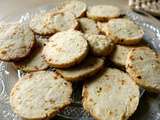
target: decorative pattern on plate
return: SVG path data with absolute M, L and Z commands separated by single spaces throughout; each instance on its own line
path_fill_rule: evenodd
M 10 85 L 9 87 L 10 84 L 8 80 L 9 79 L 8 75 L 11 73 L 8 71 L 7 70 L 7 64 L 3 63 L 5 62 L 0 62 L 0 119 L 3 120 L 20 120 L 17 115 L 13 113 L 10 107 L 9 102 L 9 91 L 10 87 L 9 89 Z
M 15 82 L 17 80 L 13 80 L 13 78 L 16 79 L 22 75 L 25 74 L 18 71 L 14 70 L 16 69 L 7 68 L 12 66 L 7 63 L 5 63 L 0 61 L 0 120 L 20 120 L 20 118 L 12 112 L 12 111 L 9 104 L 9 95 L 11 87 Z M 76 82 L 78 83 L 74 83 L 74 92 L 72 98 L 73 98 L 73 102 L 71 106 L 67 107 L 62 111 L 64 112 L 59 113 L 57 117 L 56 116 L 56 120 L 67 120 L 65 119 L 74 120 L 93 120 L 93 119 L 89 114 L 84 111 L 82 106 L 81 103 L 81 89 L 83 88 L 79 87 L 82 83 Z M 151 20 L 149 19 L 144 19 L 144 17 L 132 11 L 128 11 L 126 14 L 127 16 L 138 24 L 143 28 L 145 32 L 144 39 L 146 41 L 154 48 L 158 51 L 160 51 L 160 27 Z M 33 15 L 38 13 L 41 12 L 45 12 L 49 10 L 54 7 L 51 5 L 47 5 L 31 11 L 21 16 L 19 22 L 23 22 L 27 23 Z M 14 18 L 15 16 L 14 17 L 8 16 L 10 17 L 6 17 L 4 20 L 8 21 L 9 20 L 16 20 L 20 18 L 18 17 Z M 140 120 L 142 119 L 137 119 L 136 117 L 136 120 Z M 158 120 L 156 119 L 151 119 L 154 120 Z M 153 117 L 151 116 L 150 116 L 151 118 Z M 156 115 L 155 118 L 157 118 Z

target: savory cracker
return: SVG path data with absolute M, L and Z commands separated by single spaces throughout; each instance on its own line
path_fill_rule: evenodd
M 141 28 L 132 21 L 128 19 L 122 18 L 118 18 L 120 19 L 115 19 L 111 20 L 107 23 L 105 24 L 104 22 L 102 30 L 107 34 L 105 35 L 108 35 L 113 41 L 115 43 L 126 45 L 133 45 L 137 44 L 142 40 L 144 33 L 142 29 L 143 28 Z
M 127 71 L 130 75 L 135 81 L 137 84 L 145 88 L 150 91 L 156 92 L 160 92 L 160 79 L 159 81 L 160 75 L 160 56 L 156 54 L 153 50 L 148 47 L 136 47 L 138 48 L 134 48 L 129 52 L 126 64 L 126 67 Z
M 56 115 L 59 111 L 60 110 L 71 103 L 71 99 L 72 89 L 71 83 L 66 81 L 62 77 L 57 74 L 53 72 L 45 71 L 38 71 L 40 72 L 35 72 L 28 74 L 25 75 L 21 78 L 19 80 L 15 85 L 12 90 L 10 96 L 10 103 L 13 110 L 16 113 L 21 117 L 28 120 L 41 120 L 48 119 Z
M 63 6 L 61 10 L 59 11 L 64 12 L 68 12 L 73 14 L 76 18 L 84 16 L 85 12 L 86 12 L 87 6 L 85 2 L 78 0 L 71 0 L 70 2 Z
M 113 45 L 112 40 L 107 37 L 103 35 L 96 35 L 90 34 L 86 34 L 85 37 L 88 41 L 90 48 L 91 51 L 94 55 L 99 56 L 105 56 L 109 55 L 112 51 L 114 47 L 114 43 Z
M 77 20 L 76 20 L 74 15 L 70 13 L 57 13 L 54 17 L 54 27 L 56 31 L 63 31 L 71 29 L 75 30 L 74 29 L 78 28 L 78 24 Z
M 85 83 L 83 89 L 83 106 L 86 111 L 90 112 L 90 113 L 95 119 L 100 120 L 126 120 L 134 113 L 137 108 L 139 101 L 139 88 L 129 76 L 128 74 L 121 71 L 117 69 L 111 68 L 106 68 L 104 71 L 91 79 L 87 79 L 88 82 Z
M 121 13 L 119 8 L 115 7 L 116 6 L 106 5 L 97 5 L 95 6 L 89 7 L 87 11 L 87 17 L 88 17 L 97 21 L 108 21 L 110 19 L 116 18 L 120 16 Z
M 83 62 L 78 65 L 71 68 L 65 69 L 57 69 L 57 73 L 58 72 L 67 80 L 72 81 L 83 80 L 83 79 L 91 76 L 95 74 L 101 69 L 102 69 L 104 63 L 104 59 L 90 56 L 86 58 Z
M 34 39 L 34 35 L 33 33 L 28 26 L 28 25 L 17 23 L 1 23 L 0 26 L 0 59 L 6 61 L 16 61 L 25 57 L 30 53 L 30 51 L 33 46 L 35 41 Z
M 122 67 L 125 67 L 128 54 L 132 48 L 135 48 L 132 46 L 128 46 L 120 45 L 116 45 L 115 49 L 112 53 L 110 57 L 110 60 L 115 64 Z
M 41 35 L 45 35 L 52 34 L 56 32 L 54 24 L 54 16 L 56 15 L 50 12 L 47 13 L 43 13 L 38 15 L 36 15 L 31 19 L 30 24 L 30 28 L 36 33 Z
M 37 45 L 36 46 L 30 55 L 25 58 L 25 59 L 14 63 L 14 64 L 16 67 L 17 68 L 21 70 L 26 72 L 30 72 L 44 70 L 48 68 L 48 65 L 44 59 L 42 55 L 42 51 L 44 46 L 44 42 L 43 44 L 42 41 L 37 41 Z
M 58 68 L 65 68 L 70 67 L 81 62 L 86 56 L 88 52 L 88 44 L 86 40 L 84 38 L 82 33 L 78 31 L 73 30 L 70 30 L 66 31 L 57 33 L 51 37 L 49 42 L 48 42 L 44 48 L 43 53 L 44 56 L 47 63 L 51 66 Z
M 78 20 L 80 24 L 80 27 L 83 33 L 88 34 L 99 34 L 99 30 L 98 30 L 96 22 L 94 20 L 87 18 L 81 18 Z

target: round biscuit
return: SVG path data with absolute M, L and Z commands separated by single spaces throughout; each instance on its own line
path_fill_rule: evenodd
M 72 30 L 67 30 L 69 31 L 65 31 L 57 33 L 50 38 L 48 43 L 46 45 L 43 50 L 43 54 L 47 63 L 51 66 L 58 68 L 67 68 L 79 63 L 85 58 L 88 52 L 88 44 L 86 40 L 84 38 L 82 33 L 78 31 Z
M 134 48 L 129 52 L 126 63 L 126 67 L 127 71 L 130 75 L 135 81 L 137 84 L 141 86 L 150 91 L 155 92 L 160 92 L 160 79 L 159 81 L 160 75 L 160 56 L 156 54 L 153 50 L 148 47 L 136 47 L 138 48 Z
M 33 46 L 35 42 L 34 38 L 34 34 L 33 33 L 28 26 L 29 25 L 17 23 L 3 23 L 1 24 L 0 25 L 0 59 L 4 61 L 16 61 L 25 57 L 30 53 L 31 49 Z
M 63 8 L 59 10 L 62 12 L 68 12 L 73 14 L 76 18 L 84 16 L 87 8 L 87 6 L 85 2 L 78 0 L 71 0 L 71 1 L 62 7 Z
M 115 7 L 116 6 L 106 5 L 98 5 L 90 7 L 89 7 L 87 11 L 87 17 L 88 17 L 97 21 L 107 21 L 107 20 L 119 17 L 121 13 L 119 8 Z
M 42 120 L 47 119 L 53 117 L 63 108 L 71 103 L 71 99 L 72 89 L 71 83 L 65 80 L 59 75 L 53 72 L 45 71 L 38 71 L 40 72 L 35 72 L 28 74 L 24 75 L 15 85 L 12 90 L 10 96 L 10 103 L 13 110 L 13 111 L 21 117 L 28 120 Z
M 54 27 L 56 31 L 63 31 L 71 29 L 75 30 L 74 29 L 78 28 L 78 24 L 77 20 L 76 20 L 74 15 L 70 13 L 57 13 L 54 17 Z
M 132 46 L 117 45 L 116 45 L 115 49 L 112 53 L 110 59 L 114 64 L 119 65 L 117 66 L 125 67 L 128 54 L 132 48 L 136 48 Z
M 86 111 L 90 112 L 90 113 L 95 119 L 100 120 L 126 120 L 134 113 L 137 108 L 139 101 L 139 88 L 129 76 L 128 74 L 124 72 L 114 68 L 106 68 L 103 72 L 99 74 L 90 80 L 87 80 L 88 82 L 84 84 L 83 89 L 83 106 Z
M 44 70 L 48 68 L 48 65 L 44 59 L 44 57 L 42 55 L 42 51 L 45 43 L 41 41 L 37 41 L 37 45 L 36 46 L 32 52 L 33 53 L 28 56 L 23 60 L 16 62 L 14 62 L 14 64 L 16 67 L 16 68 L 26 72 L 32 72 L 37 71 Z
M 78 20 L 80 24 L 80 27 L 83 33 L 88 34 L 99 34 L 99 30 L 98 30 L 96 22 L 94 20 L 87 18 L 81 18 Z
M 110 37 L 113 41 L 115 43 L 126 45 L 134 45 L 138 43 L 142 40 L 144 33 L 142 28 L 141 28 L 132 21 L 128 19 L 122 18 L 118 18 L 120 19 L 113 19 L 111 20 L 107 23 L 105 24 L 104 22 L 102 30 L 106 33 L 106 35 Z
M 54 16 L 56 15 L 50 12 L 47 13 L 44 13 L 37 15 L 34 16 L 31 20 L 29 25 L 32 30 L 36 33 L 42 35 L 47 35 L 54 34 L 56 32 L 54 24 Z
M 106 56 L 110 54 L 112 52 L 114 48 L 114 43 L 113 45 L 112 40 L 107 37 L 103 35 L 86 34 L 85 37 L 88 41 L 89 46 L 92 53 L 97 56 Z
M 99 58 L 90 56 L 86 58 L 83 62 L 78 65 L 71 68 L 65 69 L 57 69 L 57 73 L 58 72 L 67 80 L 72 81 L 83 80 L 83 79 L 91 76 L 95 74 L 101 69 L 102 69 L 104 62 L 105 61 L 101 58 Z

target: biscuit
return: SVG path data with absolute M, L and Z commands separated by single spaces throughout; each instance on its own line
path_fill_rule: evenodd
M 84 15 L 86 11 L 87 7 L 86 3 L 82 2 L 84 1 L 77 0 L 73 0 L 71 1 L 62 7 L 62 9 L 60 9 L 60 12 L 68 12 L 73 14 L 76 18 L 84 16 Z
M 16 68 L 26 72 L 30 72 L 44 70 L 48 68 L 48 65 L 44 59 L 42 55 L 42 51 L 44 46 L 44 42 L 43 44 L 41 40 L 41 42 L 39 41 L 37 41 L 37 45 L 29 56 L 27 56 L 24 60 L 16 62 L 13 64 L 17 67 Z
M 85 83 L 83 87 L 83 106 L 86 111 L 90 112 L 90 113 L 95 119 L 100 120 L 126 120 L 134 113 L 137 108 L 139 101 L 139 88 L 129 76 L 128 74 L 124 72 L 114 68 L 106 68 L 104 71 L 95 77 L 91 79 L 87 79 L 88 82 Z
M 114 19 L 109 21 L 108 23 L 102 25 L 104 26 L 103 30 L 105 30 L 106 35 L 110 36 L 110 37 L 113 41 L 115 43 L 126 45 L 133 45 L 137 44 L 142 40 L 144 33 L 142 29 L 143 28 L 141 28 L 133 22 L 128 19 L 122 18 L 118 18 L 120 19 Z
M 128 54 L 132 48 L 136 48 L 132 46 L 117 45 L 116 45 L 115 49 L 112 53 L 110 57 L 110 60 L 116 65 L 123 67 L 125 67 Z
M 88 44 L 83 35 L 81 32 L 73 30 L 67 30 L 69 31 L 65 31 L 57 33 L 50 38 L 48 43 L 46 45 L 43 50 L 43 54 L 47 63 L 51 66 L 58 68 L 67 68 L 79 63 L 85 58 L 88 52 Z
M 116 6 L 106 5 L 97 5 L 95 6 L 89 7 L 87 11 L 87 17 L 88 17 L 97 21 L 108 21 L 110 19 L 116 18 L 120 16 L 121 13 L 119 8 L 115 7 Z
M 0 42 L 1 40 L 0 47 L 0 60 L 7 61 L 16 61 L 25 57 L 29 54 L 31 49 L 33 46 L 35 41 L 34 39 L 34 35 L 32 31 L 30 29 L 26 24 L 14 23 L 3 23 L 1 24 L 0 25 Z
M 99 30 L 98 30 L 96 22 L 94 20 L 87 18 L 81 18 L 78 20 L 80 24 L 80 27 L 83 33 L 88 34 L 99 34 Z
M 57 74 L 53 72 L 45 71 L 38 71 L 40 72 L 35 72 L 28 74 L 25 75 L 21 78 L 19 80 L 15 85 L 12 90 L 10 96 L 10 103 L 12 108 L 14 112 L 24 119 L 31 120 L 42 120 L 47 119 L 53 117 L 63 108 L 71 103 L 71 99 L 72 89 L 71 83 L 66 81 L 62 77 Z
M 56 32 L 54 24 L 54 16 L 56 16 L 52 13 L 51 12 L 47 13 L 44 13 L 37 15 L 34 16 L 31 20 L 29 25 L 32 30 L 36 33 L 41 35 L 45 35 L 54 34 Z
M 92 53 L 97 56 L 105 56 L 109 55 L 112 51 L 114 47 L 114 43 L 113 45 L 112 40 L 107 37 L 103 35 L 96 35 L 90 34 L 86 34 L 85 37 L 88 41 L 89 46 Z
M 155 92 L 160 92 L 160 79 L 159 81 L 160 75 L 160 56 L 156 54 L 153 50 L 148 47 L 136 47 L 138 48 L 133 48 L 129 53 L 127 58 L 126 67 L 127 71 L 129 74 L 137 84 L 141 86 L 150 91 Z
M 83 62 L 78 65 L 71 68 L 65 69 L 57 69 L 57 73 L 58 72 L 67 80 L 72 81 L 83 80 L 83 79 L 91 76 L 95 74 L 101 69 L 102 69 L 104 62 L 104 60 L 100 58 L 90 56 L 86 58 Z
M 55 15 L 54 18 L 54 27 L 56 31 L 63 31 L 71 29 L 75 30 L 74 29 L 78 28 L 78 23 L 73 14 L 69 13 L 59 13 Z

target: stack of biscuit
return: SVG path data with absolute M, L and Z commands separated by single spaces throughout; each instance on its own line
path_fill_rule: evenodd
M 139 86 L 144 88 L 149 91 L 156 92 L 160 92 L 160 56 L 150 48 L 144 44 L 143 39 L 144 32 L 141 27 L 140 27 L 128 18 L 121 17 L 121 10 L 115 6 L 105 5 L 87 6 L 87 4 L 81 1 L 70 1 L 55 11 L 51 11 L 41 14 L 35 16 L 31 19 L 29 24 L 17 23 L 0 23 L 0 60 L 12 62 L 17 69 L 26 72 L 17 82 L 13 88 L 10 95 L 10 103 L 13 110 L 16 113 L 21 117 L 28 120 L 40 120 L 52 118 L 72 102 L 71 95 L 73 91 L 72 88 L 72 82 L 79 81 L 84 81 L 82 96 L 83 97 L 82 102 L 84 109 L 92 115 L 96 120 L 127 120 L 136 110 L 139 103 L 139 99 L 140 95 L 139 90 Z M 56 71 L 52 71 L 48 68 L 54 68 Z M 110 61 L 111 66 L 105 64 Z

